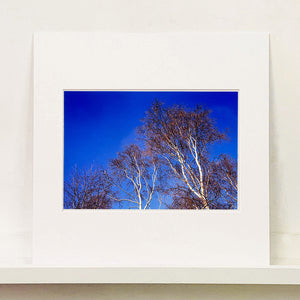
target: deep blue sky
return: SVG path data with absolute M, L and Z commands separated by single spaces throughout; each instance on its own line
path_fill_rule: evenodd
M 181 104 L 193 108 L 198 104 L 205 105 L 208 109 L 212 110 L 212 116 L 216 121 L 218 127 L 221 131 L 228 128 L 230 140 L 214 147 L 212 154 L 216 156 L 221 153 L 226 153 L 237 159 L 237 130 L 238 92 L 203 92 L 161 91 L 157 92 L 153 91 L 69 91 L 64 91 L 64 173 L 67 178 L 75 164 L 79 167 L 88 167 L 92 164 L 96 164 L 105 167 L 109 159 L 115 157 L 117 152 L 124 146 L 135 141 L 135 128 L 141 124 L 140 119 L 144 117 L 144 113 L 150 106 L 154 99 L 162 100 L 166 105 Z

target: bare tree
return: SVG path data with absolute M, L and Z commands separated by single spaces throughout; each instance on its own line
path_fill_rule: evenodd
M 223 154 L 215 161 L 213 165 L 214 181 L 215 189 L 220 191 L 219 199 L 222 200 L 217 202 L 223 202 L 223 205 L 227 205 L 226 209 L 227 208 L 236 208 L 237 200 L 238 185 L 237 180 L 237 163 L 234 159 L 227 155 Z
M 112 207 L 112 201 L 108 196 L 110 193 L 110 186 L 105 177 L 102 170 L 99 168 L 94 168 L 92 165 L 90 168 L 86 169 L 79 170 L 77 166 L 75 166 L 70 177 L 65 181 L 64 186 L 65 201 L 67 205 L 67 208 L 80 209 L 107 209 Z
M 228 178 L 226 171 L 229 167 L 229 160 L 222 160 L 218 163 L 211 160 L 209 150 L 212 145 L 227 139 L 226 134 L 219 131 L 210 115 L 210 111 L 201 106 L 191 109 L 177 105 L 170 107 L 165 107 L 160 101 L 155 101 L 147 112 L 145 117 L 142 121 L 143 125 L 139 128 L 139 132 L 145 141 L 150 151 L 163 158 L 177 180 L 173 192 L 173 197 L 174 201 L 170 208 L 186 208 L 203 209 L 216 208 L 220 207 L 221 199 L 226 202 L 223 191 L 225 185 L 218 183 L 220 177 L 225 182 Z M 227 183 L 227 190 L 228 194 L 234 197 Z
M 111 160 L 109 166 L 109 171 L 107 175 L 111 184 L 114 188 L 115 194 L 108 196 L 113 200 L 122 204 L 126 202 L 129 206 L 129 208 L 146 209 L 150 209 L 152 202 L 155 196 L 159 202 L 161 198 L 158 194 L 160 188 L 158 183 L 159 181 L 159 171 L 160 165 L 157 157 L 150 155 L 143 151 L 135 144 L 131 144 L 124 149 L 124 151 L 118 153 L 117 158 Z
M 173 209 L 232 209 L 237 207 L 237 162 L 229 156 L 224 154 L 215 159 L 211 156 L 211 146 L 227 139 L 226 134 L 219 131 L 210 115 L 210 111 L 201 106 L 192 109 L 177 105 L 170 107 L 164 106 L 160 101 L 155 101 L 146 113 L 141 125 L 138 129 L 138 133 L 144 143 L 143 149 L 135 144 L 127 145 L 124 150 L 118 153 L 116 158 L 110 160 L 107 170 L 92 167 L 88 169 L 79 170 L 75 167 L 70 177 L 64 183 L 65 207 L 77 209 L 91 208 L 96 209 L 105 209 L 112 208 L 114 203 L 118 203 L 121 207 L 141 209 L 147 209 L 164 206 Z
M 212 209 L 232 209 L 237 207 L 237 193 L 238 189 L 237 184 L 237 162 L 228 156 L 223 154 L 216 160 L 211 163 L 207 171 L 207 178 L 209 178 L 206 197 L 208 199 L 209 207 Z M 170 190 L 173 200 L 171 204 L 166 206 L 171 209 L 203 209 L 203 202 L 193 193 L 183 185 L 178 183 Z

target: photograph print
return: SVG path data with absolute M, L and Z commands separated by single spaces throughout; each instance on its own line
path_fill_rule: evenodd
M 126 209 L 147 210 L 154 209 L 235 210 L 238 206 L 238 91 L 134 91 L 64 91 L 64 184 L 63 209 Z

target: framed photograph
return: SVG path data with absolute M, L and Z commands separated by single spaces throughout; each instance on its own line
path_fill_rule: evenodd
M 64 91 L 64 209 L 137 209 L 141 210 L 160 209 L 238 209 L 238 168 L 237 164 L 238 150 L 238 91 L 80 91 L 75 91 Z
M 268 33 L 176 33 L 161 34 L 39 33 L 35 35 L 34 54 L 34 215 L 33 260 L 36 265 L 79 265 L 113 267 L 128 267 L 265 266 L 269 264 L 268 99 Z

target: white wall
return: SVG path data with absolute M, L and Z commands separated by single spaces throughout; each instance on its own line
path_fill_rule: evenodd
M 300 57 L 300 0 L 209 0 L 205 1 L 189 0 L 136 0 L 132 1 L 110 0 L 53 0 L 49 1 L 27 0 L 0 0 L 0 75 L 1 89 L 0 112 L 0 208 L 0 264 L 16 264 L 30 261 L 31 251 L 32 184 L 32 32 L 39 31 L 132 31 L 138 32 L 177 31 L 266 31 L 270 32 L 270 180 L 271 234 L 272 262 L 282 264 L 300 264 L 300 186 L 299 182 L 300 118 Z M 36 287 L 28 286 L 8 286 L 0 288 L 0 295 L 11 295 L 11 299 L 34 299 L 46 289 L 48 294 L 57 299 L 58 295 L 65 299 L 71 299 L 70 293 L 75 289 L 77 295 L 88 295 L 85 299 L 92 299 L 94 293 L 108 299 L 130 298 L 130 294 L 139 299 L 152 297 L 164 299 L 191 299 L 200 293 L 205 298 L 217 299 L 234 298 L 229 296 L 233 291 L 239 295 L 236 299 L 249 299 L 254 295 L 265 295 L 265 299 L 287 299 L 282 295 L 289 294 L 291 300 L 300 289 L 291 287 L 256 287 L 172 286 L 146 287 L 145 294 L 137 286 L 77 286 L 72 288 L 63 286 Z M 223 292 L 224 298 L 217 291 Z

